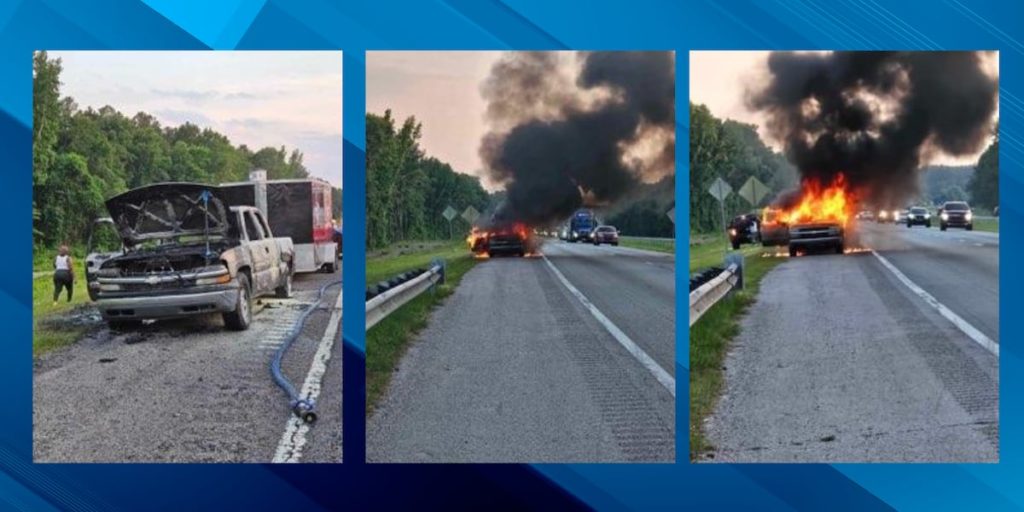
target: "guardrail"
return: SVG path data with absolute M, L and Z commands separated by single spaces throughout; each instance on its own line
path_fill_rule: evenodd
M 399 308 L 436 284 L 444 282 L 445 266 L 443 262 L 437 261 L 432 263 L 430 268 L 416 276 L 379 293 L 375 295 L 366 302 L 366 329 L 371 328 Z
M 689 293 L 689 326 L 691 327 L 713 306 L 735 289 L 743 289 L 743 265 L 742 254 L 731 254 L 726 257 L 726 267 L 716 276 Z

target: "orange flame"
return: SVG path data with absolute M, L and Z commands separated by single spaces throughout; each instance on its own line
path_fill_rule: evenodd
M 525 241 L 529 239 L 529 229 L 524 223 L 515 223 L 510 226 L 488 230 L 482 229 L 476 226 L 472 227 L 470 233 L 466 239 L 467 244 L 470 250 L 475 252 L 484 247 L 477 244 L 480 242 L 485 242 L 489 238 L 496 235 L 513 233 L 517 235 L 521 240 Z
M 849 188 L 843 174 L 839 174 L 830 184 L 825 185 L 815 180 L 807 179 L 802 182 L 802 190 L 800 201 L 793 207 L 776 211 L 775 218 L 779 221 L 790 225 L 795 224 L 819 222 L 837 222 L 845 226 L 855 212 L 855 195 Z

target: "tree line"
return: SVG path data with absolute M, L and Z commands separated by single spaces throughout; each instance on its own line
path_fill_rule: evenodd
M 972 206 L 979 206 L 990 210 L 999 205 L 999 129 L 997 124 L 993 130 L 994 140 L 980 157 L 975 167 L 975 171 L 967 183 L 967 190 L 971 197 Z
M 479 178 L 455 171 L 450 165 L 426 154 L 419 146 L 423 126 L 412 116 L 399 123 L 388 109 L 383 115 L 366 113 L 366 244 L 368 248 L 380 248 L 399 241 L 448 238 L 450 226 L 453 238 L 462 238 L 471 226 L 460 216 L 456 216 L 450 225 L 441 214 L 451 205 L 460 215 L 469 205 L 484 213 L 493 200 L 480 183 Z
M 174 127 L 162 126 L 154 116 L 141 112 L 129 117 L 109 106 L 81 108 L 72 97 L 60 95 L 61 60 L 41 51 L 33 56 L 33 242 L 37 248 L 50 248 L 63 243 L 75 245 L 84 243 L 94 218 L 106 215 L 103 201 L 129 189 L 158 182 L 183 181 L 215 184 L 248 179 L 249 171 L 256 168 L 267 169 L 269 179 L 308 178 L 302 152 L 296 149 L 289 151 L 284 147 L 269 147 L 253 150 L 244 145 L 235 146 L 221 133 L 189 123 Z M 334 205 L 335 216 L 341 217 L 341 200 Z M 335 193 L 340 198 L 340 188 Z
M 716 178 L 721 177 L 733 188 L 734 193 L 728 197 L 725 206 L 727 216 L 765 206 L 779 193 L 795 186 L 798 182 L 797 170 L 782 154 L 772 150 L 761 140 L 754 125 L 716 118 L 705 105 L 690 103 L 690 214 L 691 230 L 695 232 L 713 232 L 722 230 L 718 201 L 707 191 Z M 746 180 L 752 175 L 768 186 L 769 192 L 757 205 L 751 205 L 736 193 Z

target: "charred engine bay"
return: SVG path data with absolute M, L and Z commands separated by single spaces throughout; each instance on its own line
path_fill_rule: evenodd
M 219 260 L 219 255 L 225 250 L 238 244 L 238 240 L 219 240 L 210 242 L 208 256 L 206 243 L 202 242 L 183 244 L 176 243 L 159 245 L 154 247 L 133 250 L 104 262 L 100 269 L 108 271 L 115 269 L 120 277 L 143 276 L 157 274 L 199 270 Z

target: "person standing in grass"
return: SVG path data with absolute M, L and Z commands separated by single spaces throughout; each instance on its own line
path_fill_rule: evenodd
M 71 303 L 73 292 L 74 275 L 73 262 L 67 245 L 60 245 L 54 264 L 54 281 L 53 304 L 56 307 L 62 289 L 67 288 L 67 302 Z

